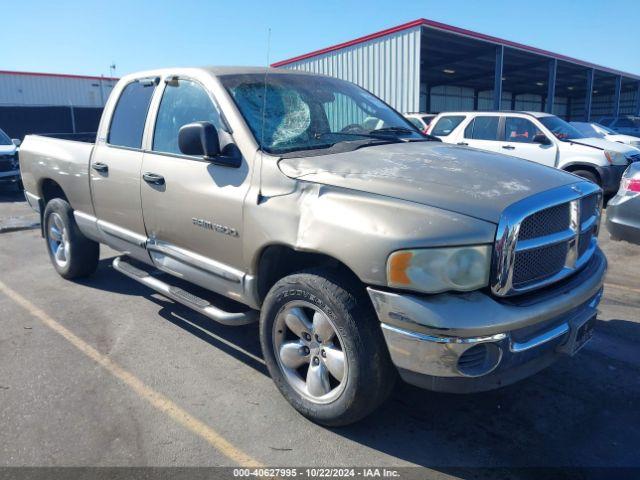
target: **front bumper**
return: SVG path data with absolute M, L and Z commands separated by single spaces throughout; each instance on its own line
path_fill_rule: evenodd
M 619 188 L 622 176 L 629 165 L 610 165 L 603 167 L 595 167 L 600 177 L 604 194 L 609 194 L 617 192 Z
M 409 295 L 368 288 L 393 362 L 407 382 L 432 390 L 456 392 L 465 392 L 487 390 L 511 383 L 534 373 L 549 365 L 562 354 L 574 353 L 583 340 L 582 336 L 594 323 L 607 265 L 604 255 L 598 248 L 589 263 L 578 273 L 564 281 L 537 292 L 510 299 L 499 300 L 481 292 L 461 294 L 442 294 L 431 296 Z

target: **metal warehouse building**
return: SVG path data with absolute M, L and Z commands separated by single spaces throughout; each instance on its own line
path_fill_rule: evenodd
M 0 127 L 13 138 L 21 138 L 28 133 L 70 133 L 95 131 L 104 105 L 117 80 L 116 78 L 59 74 L 5 71 L 0 71 Z
M 402 25 L 276 63 L 271 66 L 321 73 L 351 81 L 371 91 L 401 112 L 435 112 L 461 110 L 527 110 L 551 112 L 568 120 L 593 119 L 608 115 L 640 114 L 640 76 L 623 72 L 532 47 L 425 19 L 420 19 Z

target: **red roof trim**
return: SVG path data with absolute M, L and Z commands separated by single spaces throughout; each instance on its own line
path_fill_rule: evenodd
M 270 66 L 279 67 L 334 51 L 359 44 L 384 36 L 413 28 L 419 26 L 429 27 L 472 38 L 498 44 L 557 59 L 618 75 L 621 75 L 635 79 L 640 80 L 640 76 L 614 69 L 602 66 L 578 59 L 511 41 L 442 23 L 422 18 L 407 23 L 335 45 L 274 63 Z
M 105 80 L 116 81 L 120 79 L 116 77 L 87 76 L 83 75 L 66 74 L 54 73 L 30 72 L 14 71 L 10 71 L 0 70 L 0 74 L 20 75 L 25 76 L 39 76 L 48 77 L 71 78 L 78 79 Z

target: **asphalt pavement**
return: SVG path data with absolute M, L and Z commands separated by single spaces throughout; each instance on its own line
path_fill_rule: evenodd
M 520 383 L 491 392 L 468 395 L 432 393 L 400 383 L 389 401 L 370 417 L 353 426 L 331 429 L 316 426 L 295 412 L 279 394 L 268 375 L 260 354 L 257 325 L 230 327 L 221 326 L 157 294 L 113 270 L 110 264 L 115 252 L 103 246 L 99 270 L 90 278 L 72 282 L 61 279 L 51 266 L 34 215 L 19 195 L 0 194 L 0 227 L 21 218 L 23 225 L 0 234 L 0 466 L 229 466 L 246 465 L 285 466 L 369 466 L 384 467 L 423 466 L 425 477 L 478 478 L 476 468 L 571 467 L 640 467 L 640 247 L 608 240 L 607 231 L 600 232 L 601 243 L 610 263 L 594 339 L 581 352 Z

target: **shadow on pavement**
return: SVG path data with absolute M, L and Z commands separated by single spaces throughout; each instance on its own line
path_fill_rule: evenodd
M 619 355 L 610 356 L 603 348 L 587 347 L 574 357 L 565 357 L 553 366 L 529 379 L 495 391 L 464 395 L 429 392 L 399 382 L 391 398 L 375 413 L 356 425 L 333 429 L 334 433 L 399 459 L 465 478 L 505 478 L 504 468 L 513 469 L 533 467 L 640 467 L 640 407 L 640 360 Z M 267 376 L 260 349 L 257 324 L 235 327 L 223 326 L 161 296 L 113 270 L 108 259 L 101 261 L 100 273 L 79 283 L 98 289 L 148 298 L 162 307 L 159 313 L 162 317 L 213 346 L 226 352 Z M 640 324 L 626 320 L 598 321 L 595 343 L 600 334 L 614 343 L 640 339 Z M 490 468 L 482 473 L 478 468 Z M 532 470 L 532 479 L 538 474 Z

